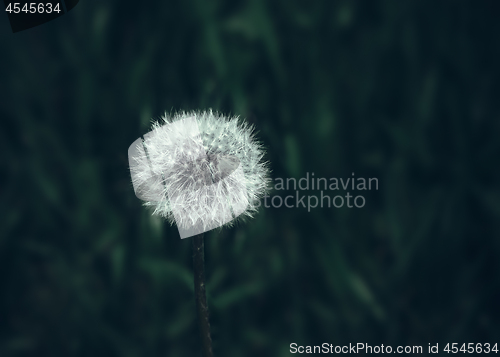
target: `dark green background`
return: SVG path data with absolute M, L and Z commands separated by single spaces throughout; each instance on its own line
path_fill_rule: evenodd
M 295 0 L 209 1 L 197 0 L 140 2 L 86 0 L 61 19 L 12 35 L 5 13 L 0 28 L 0 356 L 198 356 L 200 351 L 195 320 L 190 239 L 181 240 L 176 228 L 151 215 L 134 195 L 128 170 L 127 147 L 150 128 L 150 120 L 168 112 L 209 108 L 245 117 L 260 130 L 259 137 L 267 147 L 273 177 L 302 177 L 314 171 L 316 177 L 378 177 L 380 190 L 365 191 L 366 205 L 361 209 L 262 209 L 256 218 L 234 228 L 206 234 L 207 287 L 216 356 L 290 356 L 289 343 L 309 345 L 327 342 L 337 345 L 364 342 L 374 345 L 420 345 L 471 342 L 500 342 L 500 192 L 499 188 L 500 120 L 500 12 L 496 1 L 299 1 Z

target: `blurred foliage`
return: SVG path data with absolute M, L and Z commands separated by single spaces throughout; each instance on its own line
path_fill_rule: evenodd
M 127 148 L 138 137 L 148 131 L 151 119 L 171 111 L 211 108 L 246 118 L 256 125 L 266 146 L 274 177 L 304 177 L 308 171 L 319 177 L 378 177 L 380 190 L 366 192 L 366 206 L 361 209 L 263 209 L 255 219 L 231 229 L 206 234 L 207 287 L 216 356 L 290 356 L 289 343 L 311 345 L 326 342 L 338 345 L 361 342 L 396 346 L 456 342 L 499 342 L 500 334 L 500 224 L 500 169 L 496 166 L 500 151 L 500 80 L 499 7 L 496 1 L 407 1 L 189 0 L 134 4 L 130 2 L 83 0 L 69 14 L 44 25 L 12 35 L 6 20 L 0 27 L 0 140 L 2 183 L 0 187 L 0 356 L 199 356 L 191 268 L 191 242 L 148 211 L 134 195 L 128 171 Z

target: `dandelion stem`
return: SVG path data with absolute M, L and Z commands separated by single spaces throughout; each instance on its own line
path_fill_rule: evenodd
M 204 240 L 203 233 L 192 237 L 193 245 L 193 259 L 194 281 L 195 295 L 199 329 L 201 337 L 203 356 L 206 357 L 213 357 L 212 346 L 212 342 L 210 332 L 209 314 L 206 296 L 205 283 L 204 252 Z

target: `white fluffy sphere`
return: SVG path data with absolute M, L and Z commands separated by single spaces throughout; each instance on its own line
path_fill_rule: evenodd
M 264 150 L 261 143 L 255 137 L 254 127 L 236 117 L 227 117 L 211 111 L 180 113 L 171 116 L 165 115 L 160 122 L 154 124 L 151 132 L 145 135 L 142 142 L 135 143 L 129 152 L 130 167 L 132 179 L 137 196 L 146 201 L 145 205 L 154 207 L 154 213 L 165 217 L 171 224 L 176 223 L 179 228 L 190 230 L 193 226 L 203 231 L 217 227 L 232 224 L 235 218 L 245 216 L 252 217 L 260 205 L 260 199 L 266 194 L 270 180 L 268 164 L 264 159 Z

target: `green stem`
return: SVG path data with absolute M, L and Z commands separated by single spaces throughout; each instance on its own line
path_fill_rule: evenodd
M 193 245 L 193 259 L 194 281 L 195 295 L 198 319 L 198 323 L 201 335 L 203 356 L 206 357 L 213 357 L 212 346 L 212 342 L 210 332 L 210 328 L 209 317 L 205 286 L 204 250 L 204 244 L 203 233 L 192 237 Z

